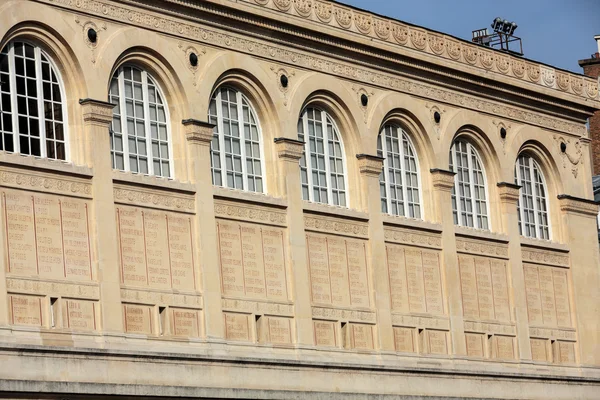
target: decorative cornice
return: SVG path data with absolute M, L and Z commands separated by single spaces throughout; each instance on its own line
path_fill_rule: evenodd
M 319 0 L 295 0 L 294 4 L 301 4 L 303 12 L 299 12 L 297 6 L 294 11 L 289 7 L 280 7 L 279 3 L 291 3 L 291 0 L 274 0 L 275 7 L 267 7 L 268 1 L 260 0 L 242 0 L 242 1 L 272 9 L 291 15 L 298 16 L 318 24 L 338 28 L 373 39 L 381 40 L 394 46 L 409 48 L 425 53 L 460 63 L 467 66 L 504 76 L 509 76 L 518 80 L 557 90 L 586 99 L 600 100 L 597 80 L 557 69 L 472 43 L 453 37 L 430 31 L 420 27 L 409 25 L 397 20 L 377 16 L 367 11 L 353 9 L 334 2 L 330 3 Z M 333 14 L 336 18 L 322 18 Z
M 278 157 L 284 159 L 289 160 L 294 162 L 298 162 L 303 155 L 304 147 L 305 142 L 301 141 L 283 137 L 279 137 L 274 139 L 276 146 Z
M 562 194 L 557 196 L 559 200 L 560 208 L 563 212 L 572 213 L 595 217 L 598 215 L 598 209 L 599 203 L 593 200 L 580 198 L 566 194 Z
M 97 124 L 107 126 L 112 122 L 114 104 L 108 102 L 87 98 L 79 100 L 79 104 L 82 106 L 84 122 L 93 124 Z
M 532 263 L 546 265 L 552 265 L 564 267 L 569 267 L 569 256 L 565 254 L 554 251 L 548 250 L 542 250 L 534 249 L 526 247 L 522 247 L 521 253 L 522 261 L 525 263 Z
M 476 255 L 480 255 L 503 258 L 506 259 L 508 258 L 508 246 L 495 243 L 486 242 L 479 240 L 466 239 L 460 238 L 456 238 L 456 248 L 457 252 L 464 253 Z
M 500 198 L 502 202 L 507 203 L 514 203 L 514 204 L 518 203 L 519 199 L 521 186 L 513 183 L 505 182 L 499 182 L 497 185 Z
M 451 191 L 455 184 L 454 177 L 456 173 L 452 171 L 440 169 L 439 168 L 429 169 L 432 176 L 432 183 L 434 187 L 439 190 L 447 191 Z
M 31 171 L 0 168 L 0 186 L 32 190 L 63 195 L 91 198 L 92 194 L 92 186 L 88 179 L 85 181 L 67 176 L 53 175 L 33 170 Z
M 357 154 L 358 164 L 360 173 L 368 176 L 379 177 L 382 171 L 384 158 L 382 157 L 365 154 Z
M 583 136 L 587 133 L 584 124 L 577 123 L 493 101 L 441 88 L 435 85 L 416 82 L 412 79 L 402 78 L 392 74 L 376 72 L 358 67 L 348 62 L 335 62 L 330 59 L 315 56 L 314 53 L 308 54 L 297 51 L 293 51 L 288 48 L 229 34 L 199 26 L 197 23 L 187 23 L 163 14 L 143 12 L 135 8 L 122 5 L 118 6 L 104 1 L 90 0 L 74 2 L 70 0 L 45 0 L 51 3 L 118 21 L 130 25 L 137 26 L 200 42 L 207 45 L 230 49 L 266 58 L 279 63 L 284 63 L 345 78 L 396 91 L 486 113 L 493 115 L 575 135 Z M 394 38 L 408 38 L 408 31 L 399 30 L 394 25 L 392 31 Z M 536 73 L 535 65 L 531 64 L 530 75 L 539 77 L 539 65 Z M 459 47 L 458 59 L 461 55 L 461 44 L 455 39 L 447 39 L 456 42 Z M 471 56 L 477 61 L 477 53 L 467 52 Z M 583 90 L 583 77 L 580 86 Z M 317 16 L 320 15 L 317 6 Z M 451 50 L 450 55 L 455 53 Z
M 211 142 L 214 135 L 214 129 L 215 125 L 202 121 L 194 119 L 185 119 L 181 121 L 184 128 L 186 140 L 191 144 L 196 144 L 206 146 L 210 145 Z

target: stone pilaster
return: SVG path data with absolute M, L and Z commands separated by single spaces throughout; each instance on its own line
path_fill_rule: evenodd
M 460 278 L 456 246 L 455 232 L 455 227 L 453 218 L 451 198 L 451 191 L 454 185 L 454 178 L 455 172 L 439 169 L 431 169 L 434 201 L 434 222 L 442 224 L 442 251 L 443 273 L 450 324 L 452 347 L 453 354 L 460 355 L 466 355 L 466 345 L 465 341 Z
M 379 184 L 379 179 L 383 166 L 383 158 L 365 154 L 357 155 L 359 170 L 361 174 L 361 188 L 362 202 L 365 206 L 365 210 L 369 215 L 369 246 L 370 250 L 368 267 L 371 272 L 371 277 L 373 294 L 371 297 L 377 310 L 377 325 L 379 336 L 379 345 L 382 351 L 395 351 L 394 336 L 392 321 L 388 267 L 386 260 L 386 250 Z
M 578 335 L 579 360 L 582 365 L 600 365 L 600 314 L 600 268 L 600 256 L 596 230 L 596 218 L 598 214 L 598 204 L 591 200 L 583 199 L 567 195 L 558 195 L 562 221 L 562 225 L 566 231 L 566 240 L 570 250 L 570 259 L 571 287 L 575 320 L 575 325 Z M 585 257 L 579 255 L 585 253 Z
M 510 285 L 511 289 L 509 293 L 511 309 L 511 321 L 516 323 L 518 356 L 521 360 L 532 360 L 529 333 L 529 326 L 526 293 L 524 272 L 522 262 L 522 252 L 520 240 L 520 235 L 518 223 L 518 204 L 521 186 L 511 183 L 501 182 L 497 184 L 500 201 L 503 231 L 510 239 L 508 244 L 509 268 Z
M 79 101 L 82 108 L 86 161 L 93 170 L 92 188 L 93 202 L 91 220 L 97 246 L 94 255 L 93 264 L 96 269 L 100 288 L 102 314 L 102 330 L 107 333 L 123 333 L 123 320 L 120 290 L 121 281 L 120 274 L 120 265 L 118 257 L 117 228 L 116 224 L 111 162 L 109 128 L 112 118 L 113 104 L 93 99 L 83 99 Z
M 198 287 L 202 288 L 204 303 L 205 329 L 206 337 L 210 339 L 224 339 L 224 323 L 221 299 L 222 298 L 220 272 L 218 254 L 218 242 L 214 209 L 213 186 L 210 161 L 210 146 L 213 136 L 214 125 L 194 119 L 187 119 L 182 121 L 185 129 L 185 134 L 188 145 L 188 163 L 191 173 L 191 178 L 196 187 L 195 246 L 195 259 L 197 263 L 194 267 L 201 272 L 198 276 L 201 281 Z
M 299 161 L 303 154 L 304 142 L 282 137 L 275 140 L 280 172 L 278 179 L 279 191 L 287 201 L 287 214 L 289 261 L 294 297 L 296 325 L 297 331 L 297 343 L 301 345 L 314 345 L 314 340 L 310 291 L 310 277 L 306 252 L 306 244 L 304 226 L 303 203 L 301 189 Z

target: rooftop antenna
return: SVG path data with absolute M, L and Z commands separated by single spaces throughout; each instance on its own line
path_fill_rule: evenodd
M 472 42 L 485 46 L 493 48 L 516 55 L 523 56 L 522 39 L 513 35 L 518 26 L 515 22 L 509 22 L 508 20 L 498 17 L 493 20 L 491 26 L 494 32 L 490 34 L 487 28 L 480 29 L 472 31 Z

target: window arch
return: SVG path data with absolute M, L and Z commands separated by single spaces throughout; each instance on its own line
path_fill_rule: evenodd
M 345 160 L 343 146 L 338 128 L 329 114 L 325 111 L 317 108 L 309 107 L 304 110 L 298 121 L 298 139 L 305 142 L 303 155 L 300 161 L 302 193 L 304 200 L 338 206 L 347 206 L 345 171 Z
M 264 160 L 262 156 L 262 140 L 258 118 L 249 100 L 237 89 L 230 87 L 221 87 L 214 92 L 211 99 L 208 112 L 209 122 L 215 125 L 213 139 L 211 145 L 211 168 L 214 185 L 260 193 L 265 192 L 265 185 L 263 176 L 264 166 Z
M 0 52 L 0 150 L 54 159 L 66 160 L 68 155 L 68 144 L 66 138 L 66 109 L 64 105 L 64 92 L 61 78 L 50 58 L 38 46 L 22 41 L 10 41 Z
M 550 233 L 548 213 L 547 192 L 545 181 L 540 166 L 533 158 L 526 154 L 521 154 L 517 160 L 515 168 L 515 182 L 521 186 L 518 204 L 519 227 L 521 235 L 528 237 L 549 240 L 550 238 Z
M 451 169 L 456 171 L 455 179 L 455 183 L 451 193 L 454 221 L 456 225 L 476 228 L 481 229 L 489 229 L 489 225 L 487 197 L 487 188 L 485 174 L 481 160 L 477 151 L 469 142 L 458 138 L 454 142 L 450 151 L 450 165 Z
M 421 204 L 420 179 L 416 152 L 406 132 L 396 125 L 387 124 L 382 129 L 378 137 L 378 155 L 384 158 L 384 167 L 380 176 L 380 188 L 382 212 L 412 218 L 421 218 Z
M 109 101 L 115 105 L 113 109 L 113 119 L 110 130 L 111 155 L 113 168 L 126 171 L 169 178 L 173 176 L 172 156 L 167 107 L 160 89 L 151 76 L 146 70 L 126 65 L 118 68 L 112 77 L 109 92 Z

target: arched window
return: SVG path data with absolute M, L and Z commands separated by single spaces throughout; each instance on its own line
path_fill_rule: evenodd
M 487 191 L 485 178 L 485 174 L 482 163 L 476 149 L 469 143 L 463 140 L 459 139 L 454 142 L 450 152 L 450 168 L 456 172 L 454 186 L 452 190 L 452 203 L 454 219 L 454 223 L 461 226 L 472 227 L 480 229 L 489 229 L 487 202 Z
M 421 218 L 421 207 L 418 162 L 414 148 L 406 133 L 399 126 L 385 125 L 378 136 L 378 155 L 384 158 L 384 167 L 380 177 L 380 188 L 382 212 L 412 218 Z
M 50 59 L 40 48 L 27 42 L 11 41 L 0 51 L 0 150 L 61 160 L 67 160 L 66 126 L 65 128 L 66 113 L 61 79 Z
M 536 161 L 531 157 L 525 154 L 521 154 L 518 158 L 515 168 L 515 180 L 517 184 L 521 186 L 518 206 L 519 224 L 519 228 L 522 235 L 528 237 L 549 240 L 550 238 L 546 189 L 545 181 L 541 169 Z
M 298 139 L 305 142 L 303 155 L 300 161 L 302 191 L 303 199 L 315 202 L 339 206 L 347 206 L 345 174 L 345 159 L 340 134 L 333 120 L 325 111 L 310 107 L 303 112 L 298 121 Z
M 166 104 L 158 86 L 147 71 L 131 66 L 121 66 L 114 74 L 111 81 L 109 93 L 109 101 L 115 104 L 110 132 L 111 155 L 113 168 L 130 172 L 167 177 L 172 177 L 171 148 Z
M 230 87 L 221 87 L 214 92 L 209 108 L 209 122 L 215 125 L 214 136 L 211 145 L 211 166 L 214 185 L 260 193 L 265 191 L 263 172 L 262 141 L 258 119 L 248 99 L 239 91 Z

